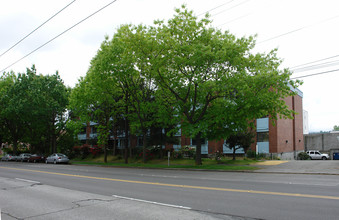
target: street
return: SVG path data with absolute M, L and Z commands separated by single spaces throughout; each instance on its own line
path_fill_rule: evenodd
M 108 201 L 116 203 L 105 208 L 98 208 L 98 212 L 104 210 L 113 212 L 109 215 L 95 215 L 94 219 L 128 219 L 155 219 L 337 219 L 339 215 L 339 175 L 278 173 L 274 173 L 271 169 L 266 169 L 271 173 L 259 172 L 224 172 L 173 170 L 123 168 L 65 165 L 0 162 L 0 206 L 2 213 L 2 219 L 43 219 L 48 216 L 48 219 L 84 219 L 84 211 L 79 208 L 80 213 L 68 217 L 66 212 L 55 215 L 47 215 L 57 210 L 51 210 L 45 216 L 37 213 L 42 208 L 36 203 L 30 203 L 34 198 L 17 195 L 23 190 L 22 186 L 28 186 L 33 188 L 38 202 L 58 207 L 64 197 L 70 201 L 76 196 L 78 201 L 84 201 L 88 207 L 88 197 L 95 205 L 85 210 L 94 210 L 98 202 Z M 64 193 L 60 198 L 60 202 L 53 201 L 54 197 L 47 195 L 59 190 Z M 30 208 L 25 211 L 38 214 L 24 215 L 25 206 Z M 9 201 L 14 198 L 20 198 L 20 201 Z M 22 207 L 12 207 L 15 204 Z M 334 161 L 323 161 L 329 163 Z M 71 207 L 72 213 L 75 209 Z

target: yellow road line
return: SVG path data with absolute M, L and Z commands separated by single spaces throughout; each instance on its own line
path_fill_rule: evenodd
M 133 183 L 149 185 L 164 186 L 180 188 L 196 189 L 209 190 L 217 191 L 234 192 L 244 193 L 259 194 L 268 195 L 287 196 L 294 197 L 311 198 L 324 199 L 339 200 L 339 197 L 335 196 L 314 195 L 308 194 L 287 193 L 279 192 L 260 191 L 252 190 L 246 190 L 236 189 L 224 188 L 212 187 L 196 186 L 186 185 L 172 184 L 153 182 L 138 181 L 132 180 L 116 179 L 112 178 L 98 177 L 79 175 L 62 173 L 52 172 L 37 170 L 26 169 L 6 167 L 1 167 L 0 165 L 0 168 L 32 172 L 49 174 L 63 176 L 82 178 L 100 180 L 105 180 L 119 182 L 129 183 Z
M 259 165 L 269 165 L 267 166 L 273 165 L 277 165 L 289 162 L 287 161 L 263 161 L 265 162 L 260 162 L 256 164 Z

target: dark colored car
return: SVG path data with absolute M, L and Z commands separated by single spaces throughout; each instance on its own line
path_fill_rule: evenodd
M 42 155 L 36 154 L 31 155 L 28 159 L 27 162 L 32 162 L 34 163 L 39 162 L 43 162 L 45 161 L 45 157 Z

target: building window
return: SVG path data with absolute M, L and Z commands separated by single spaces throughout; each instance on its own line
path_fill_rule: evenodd
M 257 132 L 265 132 L 269 130 L 269 118 L 267 117 L 263 118 L 261 118 L 256 120 L 257 126 Z
M 257 142 L 269 142 L 269 132 L 258 132 L 257 135 Z

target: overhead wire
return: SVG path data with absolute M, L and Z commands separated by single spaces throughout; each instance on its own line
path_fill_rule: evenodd
M 339 60 L 335 60 L 335 61 L 326 62 L 318 64 L 307 66 L 302 67 L 298 68 L 290 69 L 294 72 L 300 72 L 312 70 L 323 68 L 326 68 L 327 67 L 339 65 Z
M 207 13 L 212 11 L 223 6 L 228 4 L 234 1 L 235 0 L 231 0 L 227 2 L 217 6 L 211 9 L 206 11 L 206 12 L 199 14 L 198 17 L 206 14 Z
M 301 66 L 304 66 L 315 63 L 326 60 L 334 58 L 339 57 L 339 55 L 336 55 L 332 56 L 325 58 L 317 60 L 302 64 L 292 67 L 290 68 L 293 69 L 294 69 Z
M 231 23 L 241 19 L 250 15 L 252 13 L 248 13 L 248 14 L 240 16 L 234 19 L 228 21 L 224 23 L 217 26 L 218 27 Z
M 240 3 L 233 6 L 222 11 L 212 15 L 210 16 L 213 17 L 225 12 L 237 7 L 241 5 L 250 1 L 251 0 L 246 0 L 242 2 L 240 2 Z
M 311 25 L 306 25 L 301 27 L 287 32 L 282 34 L 280 34 L 259 42 L 256 44 L 259 44 L 267 42 L 281 37 L 287 35 L 300 31 L 304 29 L 306 29 L 320 24 L 324 23 L 328 21 L 339 17 L 339 15 L 337 15 L 332 17 L 331 17 L 323 20 L 317 23 L 309 24 Z
M 67 29 L 51 39 L 35 49 L 18 60 L 8 66 L 0 71 L 0 72 L 4 72 L 4 71 L 22 60 L 38 50 L 45 46 L 49 43 L 53 41 L 59 37 L 64 34 L 78 25 L 91 17 L 109 6 L 117 1 L 118 0 L 114 0 L 112 1 L 96 11 L 78 22 Z
M 32 31 L 12 46 L 0 55 L 0 57 L 1 57 L 12 49 L 23 41 L 32 34 L 44 25 L 55 17 L 64 10 L 76 1 L 77 0 L 74 0 L 65 6 L 55 14 L 48 19 Z
M 302 72 L 315 70 L 317 69 L 324 68 L 332 66 L 339 65 L 339 60 L 330 61 L 328 62 L 324 62 L 317 64 L 314 63 L 316 63 L 334 58 L 339 57 L 339 55 L 334 55 L 336 56 L 332 56 L 325 58 L 313 61 L 295 66 L 289 69 L 294 73 L 298 73 Z M 322 75 L 323 74 L 330 73 L 334 72 L 339 71 L 339 69 L 333 69 L 335 70 L 331 70 L 315 73 L 309 74 L 301 76 L 292 77 L 291 79 L 295 79 L 304 78 L 312 76 Z M 315 65 L 308 65 L 310 64 L 314 64 Z
M 333 69 L 335 70 L 331 70 L 317 73 L 305 75 L 296 77 L 292 77 L 291 79 L 297 79 L 304 78 L 312 76 L 322 75 L 323 74 L 335 72 L 339 71 L 339 69 Z

